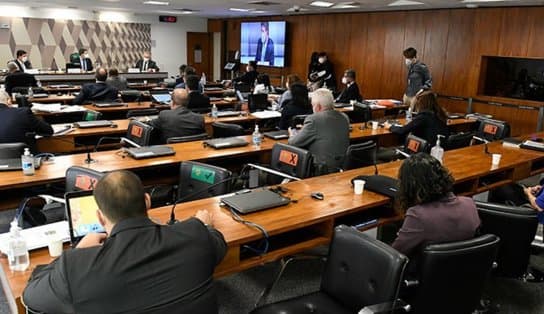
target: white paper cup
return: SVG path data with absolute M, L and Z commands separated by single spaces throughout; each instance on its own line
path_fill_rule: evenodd
M 60 239 L 50 238 L 48 244 L 49 255 L 52 257 L 57 257 L 61 255 L 63 250 L 63 241 Z
M 499 165 L 501 158 L 501 154 L 492 154 L 492 165 Z
M 354 194 L 359 195 L 363 194 L 364 188 L 366 181 L 364 180 L 354 180 Z
M 379 125 L 378 121 L 373 121 L 371 122 L 372 128 L 373 130 L 377 130 Z
M 352 106 L 358 102 L 355 100 L 350 100 L 350 103 Z

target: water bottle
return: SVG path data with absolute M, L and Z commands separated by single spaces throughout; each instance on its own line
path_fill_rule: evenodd
M 406 122 L 410 122 L 412 119 L 412 110 L 413 109 L 409 108 L 406 113 Z
M 32 87 L 29 86 L 27 94 L 29 98 L 33 98 L 33 96 L 34 96 Z
M 203 72 L 201 76 L 200 82 L 202 86 L 205 86 L 207 82 L 206 76 L 204 72 Z
M 211 115 L 213 119 L 217 119 L 218 117 L 218 109 L 216 105 L 217 104 L 213 104 L 211 111 Z
M 262 140 L 261 134 L 259 131 L 259 126 L 257 125 L 255 125 L 255 127 L 254 131 L 252 135 L 252 141 L 254 146 L 259 147 L 260 147 Z
M 34 158 L 32 154 L 30 153 L 29 148 L 24 148 L 24 153 L 21 157 L 22 166 L 23 174 L 26 175 L 34 175 L 35 171 L 34 164 Z
M 37 85 L 37 87 L 41 88 L 42 86 L 42 84 L 40 80 L 38 78 L 36 83 Z
M 443 163 L 443 158 L 444 150 L 441 146 L 440 144 L 441 144 L 440 138 L 445 136 L 441 135 L 437 135 L 437 140 L 436 144 L 431 150 L 430 154 L 435 158 L 441 162 L 439 163 Z
M 11 223 L 9 243 L 8 244 L 8 254 L 9 266 L 10 270 L 15 271 L 24 271 L 28 269 L 30 263 L 29 259 L 29 255 L 25 239 L 24 239 L 20 233 L 21 228 L 18 225 L 16 217 Z

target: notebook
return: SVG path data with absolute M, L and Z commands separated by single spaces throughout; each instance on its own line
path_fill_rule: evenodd
M 287 130 L 280 130 L 276 131 L 264 132 L 263 135 L 269 138 L 271 138 L 277 140 L 281 139 L 285 139 L 289 137 L 289 134 Z
M 69 227 L 70 241 L 72 246 L 75 246 L 83 237 L 89 233 L 105 232 L 104 227 L 99 222 L 96 212 L 98 208 L 92 190 L 88 190 L 84 191 L 70 192 L 65 194 L 66 211 Z
M 175 151 L 170 146 L 160 145 L 156 145 L 152 146 L 147 146 L 136 148 L 129 148 L 125 149 L 130 156 L 135 159 L 141 159 L 159 157 L 164 156 L 175 155 Z
M 93 121 L 83 121 L 75 122 L 74 125 L 75 127 L 80 128 L 89 128 L 106 127 L 110 127 L 113 123 L 112 121 L 106 120 L 97 120 Z
M 242 214 L 246 214 L 267 209 L 287 205 L 292 201 L 288 198 L 266 189 L 265 188 L 264 190 L 254 190 L 248 193 L 234 195 L 226 197 L 220 199 L 221 202 L 233 209 Z
M 216 149 L 221 149 L 225 148 L 238 147 L 245 146 L 249 144 L 246 140 L 236 137 L 231 137 L 227 138 L 219 138 L 207 140 L 204 141 L 204 145 L 212 147 Z
M 0 159 L 0 171 L 22 170 L 22 163 L 21 158 L 11 158 L 7 159 Z M 39 169 L 41 165 L 41 161 L 42 161 L 41 157 L 35 157 L 34 160 L 34 167 L 35 169 Z

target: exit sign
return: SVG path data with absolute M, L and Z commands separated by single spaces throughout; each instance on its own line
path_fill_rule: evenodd
M 172 16 L 160 15 L 159 17 L 159 21 L 162 22 L 171 23 L 175 23 L 177 22 L 177 18 L 176 16 Z

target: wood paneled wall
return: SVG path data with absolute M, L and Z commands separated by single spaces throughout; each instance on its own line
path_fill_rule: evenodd
M 295 73 L 306 78 L 309 59 L 312 51 L 326 51 L 334 65 L 338 80 L 346 68 L 356 69 L 358 83 L 365 98 L 400 98 L 404 91 L 406 70 L 401 50 L 412 45 L 418 50 L 418 57 L 430 67 L 433 78 L 433 89 L 442 94 L 467 97 L 474 97 L 477 93 L 481 56 L 489 55 L 529 57 L 544 57 L 544 18 L 544 7 L 518 7 L 510 8 L 455 9 L 339 14 L 283 16 L 219 20 L 209 20 L 209 31 L 226 31 L 224 46 L 226 50 L 239 50 L 241 21 L 284 20 L 288 22 L 287 54 L 288 66 L 282 69 L 263 68 L 259 71 L 275 75 L 284 75 Z M 501 110 L 491 107 L 497 118 L 523 122 L 512 126 L 515 133 L 535 131 L 536 126 L 536 113 L 531 115 L 529 120 L 512 117 L 512 110 Z M 528 116 L 526 112 L 520 111 L 519 115 Z M 488 106 L 482 106 L 481 111 L 486 111 Z

